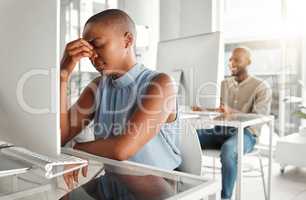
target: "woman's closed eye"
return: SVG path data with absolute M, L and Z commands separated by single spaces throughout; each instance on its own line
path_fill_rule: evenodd
M 90 42 L 94 49 L 100 49 L 104 48 L 104 43 L 100 41 L 96 40 L 94 40 Z
M 97 44 L 93 45 L 94 49 L 103 49 L 104 48 L 104 44 Z

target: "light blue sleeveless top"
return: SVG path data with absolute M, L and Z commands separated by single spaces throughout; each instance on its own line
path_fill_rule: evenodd
M 116 79 L 114 79 L 110 76 L 102 76 L 96 95 L 96 112 L 94 120 L 94 133 L 96 139 L 104 138 L 105 139 L 111 136 L 117 136 L 123 133 L 127 122 L 135 111 L 146 93 L 147 87 L 151 80 L 158 75 L 158 72 L 150 70 L 142 65 L 140 64 L 135 64 L 128 72 Z M 179 143 L 179 119 L 178 118 L 173 122 L 162 125 L 160 132 L 146 144 L 133 156 L 129 160 L 144 164 L 155 166 L 163 169 L 172 170 L 178 167 L 182 161 L 178 147 Z

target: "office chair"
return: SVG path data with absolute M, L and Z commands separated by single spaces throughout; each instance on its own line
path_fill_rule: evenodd
M 256 156 L 258 159 L 260 167 L 261 178 L 264 192 L 264 195 L 266 200 L 268 199 L 267 196 L 266 183 L 264 175 L 264 168 L 260 151 L 257 145 L 256 144 L 252 152 L 245 154 L 245 156 Z M 212 165 L 213 171 L 213 179 L 217 178 L 216 177 L 216 159 L 219 159 L 221 151 L 219 150 L 215 150 L 206 149 L 202 150 L 202 156 L 212 157 L 213 159 L 213 167 Z M 206 167 L 203 162 L 201 167 L 205 168 Z M 202 170 L 202 175 L 204 174 L 204 170 Z

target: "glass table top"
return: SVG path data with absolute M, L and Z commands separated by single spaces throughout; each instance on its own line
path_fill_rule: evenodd
M 196 187 L 206 182 L 204 179 L 191 177 L 182 175 L 183 176 L 167 177 L 167 178 L 162 175 L 158 175 L 142 174 L 131 168 L 119 167 L 106 164 L 105 163 L 103 173 L 86 184 L 70 192 L 68 196 L 70 200 L 97 200 L 95 199 L 104 200 L 114 200 L 112 199 L 121 200 L 155 200 L 166 199 Z

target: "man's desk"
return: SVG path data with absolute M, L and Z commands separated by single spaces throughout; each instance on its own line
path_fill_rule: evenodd
M 242 184 L 243 151 L 244 144 L 243 138 L 244 128 L 255 125 L 268 124 L 270 132 L 269 137 L 269 157 L 268 180 L 268 190 L 267 188 L 268 193 L 267 195 L 269 200 L 271 199 L 271 186 L 272 164 L 272 138 L 274 127 L 274 116 L 266 116 L 254 114 L 238 114 L 224 115 L 222 114 L 218 116 L 212 115 L 213 116 L 201 115 L 201 113 L 197 114 L 197 112 L 193 112 L 193 116 L 190 112 L 187 114 L 182 114 L 181 119 L 189 122 L 194 128 L 199 129 L 211 128 L 211 126 L 221 126 L 234 127 L 238 129 L 238 138 L 237 145 L 238 161 L 237 166 L 238 170 L 237 174 L 236 191 L 236 200 L 241 200 L 242 198 L 243 185 Z
M 127 161 L 117 161 L 101 157 L 70 149 L 64 149 L 65 153 L 89 160 L 89 172 L 86 178 L 80 176 L 79 183 L 73 191 L 69 191 L 66 186 L 62 177 L 59 177 L 51 180 L 47 180 L 35 175 L 35 171 L 20 175 L 16 179 L 6 180 L 9 185 L 14 186 L 13 191 L 0 195 L 0 199 L 49 199 L 47 200 L 59 199 L 65 195 L 69 196 L 68 199 L 75 200 L 80 199 L 84 200 L 89 199 L 122 199 L 126 200 L 149 199 L 190 199 L 194 200 L 208 197 L 210 199 L 218 199 L 220 191 L 220 186 L 218 182 L 206 180 L 200 177 L 187 174 L 175 171 L 168 171 L 149 166 Z M 19 184 L 15 184 L 18 180 Z

